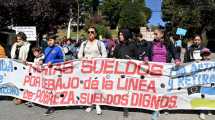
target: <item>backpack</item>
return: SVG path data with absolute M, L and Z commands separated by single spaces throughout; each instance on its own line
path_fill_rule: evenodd
M 97 45 L 100 55 L 102 56 L 101 43 L 102 42 L 97 40 Z M 85 55 L 85 48 L 88 41 L 85 41 L 83 44 L 83 58 Z

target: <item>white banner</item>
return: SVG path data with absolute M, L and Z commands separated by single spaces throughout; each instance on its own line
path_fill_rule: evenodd
M 16 31 L 16 34 L 20 32 L 24 32 L 25 33 L 27 37 L 27 41 L 36 41 L 37 40 L 36 27 L 34 26 L 18 26 L 11 28 Z
M 97 59 L 77 61 L 70 61 L 53 65 L 54 66 L 49 67 L 45 65 L 41 66 L 36 66 L 32 64 L 26 65 L 10 59 L 0 59 L 0 95 L 5 96 L 11 96 L 46 106 L 63 106 L 86 105 L 96 104 L 114 106 L 118 107 L 139 108 L 152 110 L 171 109 L 215 109 L 215 90 L 214 85 L 215 79 L 215 62 L 209 61 L 206 62 L 192 63 L 176 68 L 173 64 L 155 63 L 151 62 L 147 65 L 141 61 L 116 59 L 104 59 Z

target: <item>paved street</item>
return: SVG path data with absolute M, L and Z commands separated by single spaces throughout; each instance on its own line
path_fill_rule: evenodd
M 122 114 L 122 110 L 120 109 L 117 110 L 116 108 L 105 107 L 103 111 L 103 115 L 96 115 L 95 110 L 89 113 L 87 113 L 82 109 L 78 107 L 74 108 L 73 107 L 69 108 L 61 109 L 59 108 L 56 112 L 51 115 L 47 116 L 42 115 L 46 110 L 47 109 L 36 106 L 29 108 L 25 105 L 24 104 L 15 106 L 12 102 L 13 101 L 8 101 L 2 100 L 4 101 L 0 101 L 0 106 L 1 110 L 0 115 L 0 120 L 150 120 L 150 113 L 152 112 L 145 112 L 144 110 L 136 109 L 132 109 L 132 112 L 129 113 L 129 117 L 127 118 L 123 118 Z M 172 112 L 168 115 L 161 114 L 161 115 L 158 120 L 199 120 L 199 116 L 198 115 L 196 110 L 196 112 L 186 111 L 177 111 L 173 113 Z M 215 115 L 211 115 L 213 116 L 206 116 L 207 120 L 213 120 L 215 119 Z
M 122 113 L 122 109 L 118 108 L 108 107 L 105 106 L 103 111 L 103 115 L 98 116 L 97 114 L 96 116 L 95 110 L 89 113 L 86 113 L 83 108 L 75 107 L 58 108 L 55 113 L 49 116 L 45 116 L 43 115 L 46 110 L 47 109 L 37 106 L 35 106 L 31 108 L 29 108 L 25 105 L 24 104 L 20 105 L 14 105 L 13 101 L 7 100 L 0 100 L 0 106 L 1 110 L 0 115 L 0 120 L 150 120 L 150 118 L 151 112 L 138 109 L 131 109 L 128 118 L 124 118 Z M 198 112 L 196 111 L 174 111 L 167 115 L 162 114 L 159 118 L 159 120 L 199 120 Z M 213 116 L 206 116 L 207 120 L 213 120 L 215 119 L 215 115 L 211 115 Z M 215 60 L 215 54 L 212 55 L 213 60 Z

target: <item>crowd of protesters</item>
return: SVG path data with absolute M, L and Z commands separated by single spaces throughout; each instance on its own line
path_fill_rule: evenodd
M 38 47 L 34 47 L 26 40 L 26 36 L 23 32 L 19 32 L 16 36 L 16 40 L 12 46 L 11 51 L 11 58 L 19 60 L 23 62 L 33 62 L 38 65 L 47 64 L 50 66 L 55 63 L 63 62 L 69 60 L 80 59 L 88 59 L 101 57 L 103 58 L 110 57 L 108 58 L 127 59 L 132 59 L 144 61 L 146 63 L 151 61 L 156 62 L 170 63 L 174 60 L 175 65 L 179 67 L 182 62 L 181 57 L 182 41 L 178 35 L 174 36 L 172 41 L 167 37 L 164 30 L 159 28 L 154 30 L 154 35 L 155 37 L 153 41 L 148 41 L 142 38 L 142 34 L 137 34 L 135 40 L 131 33 L 128 29 L 123 29 L 119 30 L 118 35 L 118 39 L 115 40 L 111 35 L 105 36 L 105 40 L 100 40 L 96 39 L 97 35 L 96 28 L 94 27 L 90 27 L 87 32 L 88 32 L 88 36 L 87 40 L 83 41 L 78 41 L 70 39 L 65 38 L 60 42 L 56 40 L 57 35 L 53 34 L 48 34 L 47 36 L 43 36 L 42 44 Z M 202 43 L 202 39 L 200 35 L 195 35 L 192 39 L 193 43 L 189 46 L 183 47 L 187 50 L 184 56 L 184 62 L 188 62 L 204 60 L 209 60 L 211 52 L 208 48 L 203 47 Z M 102 114 L 101 106 L 97 105 L 93 105 L 86 108 L 86 111 L 89 112 L 93 109 L 93 106 L 96 106 L 96 112 L 98 115 Z M 152 120 L 156 120 L 159 115 L 159 111 L 152 112 Z M 46 112 L 46 114 L 53 113 L 55 109 L 50 106 Z M 124 108 L 123 116 L 128 117 L 128 108 Z M 200 118 L 205 119 L 205 111 L 200 111 Z M 24 102 L 19 99 L 14 99 L 15 104 L 20 104 Z M 32 106 L 32 103 L 27 102 L 27 106 Z M 0 54 L 1 57 L 6 57 L 5 54 Z M 0 50 L 4 52 L 1 48 Z

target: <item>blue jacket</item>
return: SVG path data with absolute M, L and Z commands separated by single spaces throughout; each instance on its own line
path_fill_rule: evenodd
M 45 54 L 44 63 L 49 63 L 47 62 L 55 63 L 64 62 L 64 54 L 62 50 L 59 46 L 53 45 L 55 46 L 48 46 L 45 50 Z

